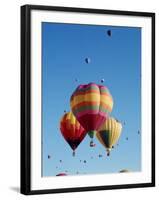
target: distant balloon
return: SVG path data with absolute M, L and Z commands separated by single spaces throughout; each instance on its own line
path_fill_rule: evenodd
M 86 163 L 86 160 L 84 160 L 84 163 Z
M 110 118 L 106 120 L 102 125 L 96 135 L 97 137 L 97 138 L 101 144 L 105 147 L 107 151 L 107 155 L 109 156 L 110 154 L 110 150 L 111 152 L 112 146 L 114 146 L 115 145 L 119 138 L 121 133 L 122 127 L 121 123 L 117 122 L 116 119 L 112 118 Z
M 60 164 L 62 161 L 63 160 L 60 160 Z
M 104 83 L 106 81 L 103 79 L 101 79 L 101 83 Z
M 55 176 L 67 176 L 67 174 L 65 173 L 60 173 Z
M 97 156 L 100 158 L 103 156 L 100 154 Z
M 108 117 L 109 113 L 112 111 L 113 105 L 113 99 L 109 91 L 106 87 L 102 85 L 98 85 L 94 83 L 88 83 L 90 84 L 83 85 L 79 85 L 72 95 L 70 101 L 70 103 L 72 111 L 76 118 L 79 122 L 84 128 L 90 137 L 91 139 L 90 146 L 92 147 L 94 146 L 93 139 L 94 135 L 95 135 L 99 128 L 105 121 Z
M 91 61 L 91 59 L 89 58 L 85 58 L 85 61 L 88 65 Z
M 90 147 L 95 147 L 97 145 L 92 142 L 90 142 Z
M 138 134 L 140 134 L 140 131 L 138 129 Z
M 112 36 L 112 34 L 111 30 L 107 30 L 107 34 L 108 36 Z
M 129 170 L 125 169 L 121 170 L 120 169 L 119 173 L 124 173 L 131 172 Z
M 67 112 L 62 118 L 60 122 L 60 129 L 62 134 L 64 138 L 70 146 L 72 148 L 73 152 L 73 157 L 75 154 L 75 150 L 82 141 L 83 140 L 87 133 L 86 131 L 76 119 L 72 112 Z
M 50 157 L 52 156 L 48 155 L 48 159 L 52 158 Z
M 64 113 L 66 113 L 66 110 L 64 110 Z
M 126 140 L 128 140 L 128 137 L 126 137 Z
M 78 82 L 78 79 L 75 79 L 75 82 Z

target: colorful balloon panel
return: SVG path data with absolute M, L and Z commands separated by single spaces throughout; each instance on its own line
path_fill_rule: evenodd
M 88 83 L 90 84 L 83 85 L 79 85 L 73 94 L 72 94 L 70 102 L 72 111 L 75 116 L 80 123 L 85 129 L 88 133 L 90 131 L 98 130 L 102 123 L 107 119 L 108 115 L 112 110 L 113 106 L 113 100 L 111 95 L 106 87 L 102 85 L 98 85 L 94 83 Z M 92 133 L 92 138 L 93 136 L 93 131 Z
M 75 150 L 84 138 L 87 132 L 85 130 L 76 119 L 72 112 L 69 112 L 65 114 L 62 118 L 60 122 L 60 129 L 63 136 L 68 143 L 72 149 L 73 150 Z
M 117 119 L 112 118 L 108 118 L 102 125 L 98 131 L 96 135 L 96 136 L 99 141 L 107 150 L 108 154 L 109 154 L 113 146 L 114 145 L 115 145 L 119 138 L 122 130 L 122 126 L 121 123 L 116 120 Z

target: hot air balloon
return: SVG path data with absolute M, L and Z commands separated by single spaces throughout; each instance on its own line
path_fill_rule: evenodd
M 88 133 L 91 139 L 90 146 L 94 146 L 93 142 L 93 138 L 96 132 L 99 128 L 105 121 L 108 117 L 108 114 L 112 111 L 113 105 L 113 100 L 111 94 L 110 94 L 108 89 L 104 86 L 95 84 L 96 83 L 88 83 L 90 84 L 83 85 L 79 85 L 72 95 L 70 101 L 71 108 L 73 113 L 76 117 L 76 118 Z
M 67 174 L 65 173 L 60 173 L 55 176 L 67 176 Z
M 72 149 L 73 151 L 73 157 L 75 154 L 75 150 L 82 141 L 84 138 L 87 132 L 85 130 L 76 119 L 72 112 L 67 112 L 62 118 L 60 122 L 60 129 L 63 136 Z
M 113 118 L 110 118 L 106 120 L 100 128 L 96 135 L 97 138 L 101 144 L 105 147 L 107 151 L 107 155 L 109 156 L 113 145 L 115 145 L 119 138 L 121 133 L 122 127 L 121 123 L 117 121 L 117 120 Z
M 112 34 L 111 30 L 108 30 L 107 33 L 108 36 L 111 36 Z
M 101 83 L 104 83 L 105 80 L 103 79 L 101 79 Z
M 123 169 L 118 172 L 120 173 L 125 173 L 130 172 L 130 171 L 126 169 Z
M 88 65 L 91 61 L 91 59 L 89 58 L 85 58 L 85 61 Z

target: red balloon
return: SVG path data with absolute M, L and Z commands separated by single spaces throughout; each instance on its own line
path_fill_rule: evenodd
M 72 149 L 73 151 L 73 155 L 75 154 L 75 150 L 82 141 L 86 135 L 88 133 L 85 130 L 76 119 L 72 112 L 67 112 L 62 118 L 60 122 L 60 129 L 63 136 Z

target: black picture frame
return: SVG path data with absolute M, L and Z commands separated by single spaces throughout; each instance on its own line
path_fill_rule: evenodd
M 20 188 L 21 193 L 26 195 L 41 194 L 55 193 L 72 192 L 89 191 L 98 190 L 119 189 L 134 188 L 147 187 L 151 187 L 155 186 L 155 13 L 143 12 L 126 11 L 106 10 L 95 9 L 83 8 L 61 7 L 48 6 L 38 5 L 25 5 L 21 7 L 21 181 L 20 185 L 21 189 Z M 31 126 L 31 52 L 31 10 L 59 11 L 70 12 L 86 13 L 103 14 L 107 14 L 127 16 L 133 16 L 150 17 L 151 19 L 152 30 L 151 31 L 152 35 L 151 40 L 151 45 L 152 51 L 150 56 L 152 61 L 151 63 L 152 77 L 151 75 L 152 81 L 151 95 L 152 103 L 151 107 L 152 109 L 151 115 L 152 133 L 151 131 L 152 142 L 151 157 L 152 155 L 151 168 L 151 183 L 130 184 L 118 185 L 97 186 L 89 187 L 67 188 L 43 190 L 32 190 L 31 187 Z

